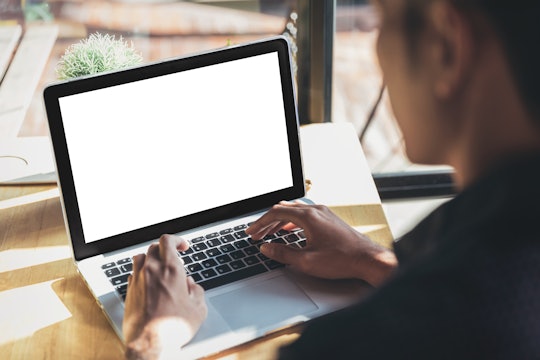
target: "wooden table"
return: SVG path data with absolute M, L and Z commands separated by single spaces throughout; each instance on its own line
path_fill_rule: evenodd
M 0 352 L 2 359 L 118 359 L 123 357 L 123 345 L 110 326 L 76 269 L 72 260 L 62 216 L 57 186 L 52 185 L 0 185 Z M 374 240 L 387 245 L 393 240 L 366 163 L 352 127 L 348 124 L 317 124 L 302 128 L 301 137 L 306 177 L 312 182 L 312 187 L 308 194 L 315 202 L 327 204 L 346 221 L 371 236 Z M 238 359 L 272 359 L 279 346 L 292 340 L 298 335 L 293 332 L 275 335 L 228 351 L 215 358 Z

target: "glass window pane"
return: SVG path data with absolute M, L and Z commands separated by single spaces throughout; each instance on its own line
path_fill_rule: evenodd
M 143 62 L 151 62 L 259 39 L 270 36 L 284 34 L 294 42 L 296 34 L 296 0 L 213 0 L 184 1 L 164 0 L 151 0 L 137 1 L 133 0 L 113 1 L 102 0 L 80 1 L 31 1 L 7 0 L 0 18 L 0 24 L 20 24 L 26 27 L 49 25 L 58 26 L 58 35 L 49 56 L 20 131 L 19 136 L 47 135 L 46 121 L 41 96 L 43 88 L 49 83 L 57 79 L 55 68 L 67 48 L 94 33 L 114 35 L 116 39 L 122 38 L 143 56 Z
M 382 76 L 378 64 L 375 48 L 377 33 L 377 15 L 374 9 L 367 0 L 337 0 L 334 46 L 333 87 L 332 106 L 332 122 L 351 122 L 357 130 L 359 137 L 365 132 L 362 138 L 362 145 L 371 168 L 374 174 L 394 173 L 402 174 L 413 171 L 452 171 L 448 166 L 423 166 L 411 163 L 405 153 L 402 135 L 393 115 L 386 92 L 383 92 L 381 100 L 371 122 L 365 130 L 368 119 L 373 108 L 377 102 L 381 90 Z

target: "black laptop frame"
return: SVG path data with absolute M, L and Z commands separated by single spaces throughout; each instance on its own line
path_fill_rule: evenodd
M 275 37 L 251 43 L 224 48 L 189 56 L 170 59 L 124 70 L 75 79 L 46 86 L 43 94 L 57 171 L 67 229 L 72 243 L 75 259 L 79 260 L 136 245 L 157 238 L 164 233 L 176 233 L 232 218 L 263 210 L 270 204 L 285 200 L 297 199 L 305 195 L 304 180 L 298 134 L 298 122 L 289 46 L 285 37 Z M 86 243 L 77 200 L 75 187 L 59 102 L 60 98 L 93 90 L 189 70 L 252 56 L 255 56 L 274 52 L 278 54 L 281 78 L 286 126 L 290 150 L 290 159 L 293 182 L 293 186 L 284 189 L 223 206 L 178 218 L 99 240 Z

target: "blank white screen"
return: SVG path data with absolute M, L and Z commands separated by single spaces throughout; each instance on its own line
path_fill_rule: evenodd
M 87 243 L 179 217 L 289 187 L 293 184 L 279 66 L 277 52 L 248 58 L 65 97 L 59 100 L 85 239 Z

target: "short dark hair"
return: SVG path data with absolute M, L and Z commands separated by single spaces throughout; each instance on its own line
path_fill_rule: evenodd
M 511 70 L 521 96 L 530 114 L 540 122 L 540 0 L 446 0 L 453 4 L 460 10 L 466 13 L 483 15 L 498 35 L 505 51 Z M 411 49 L 415 48 L 414 42 L 424 24 L 423 6 L 434 0 L 407 0 L 407 6 L 405 16 L 405 27 L 410 39 Z

